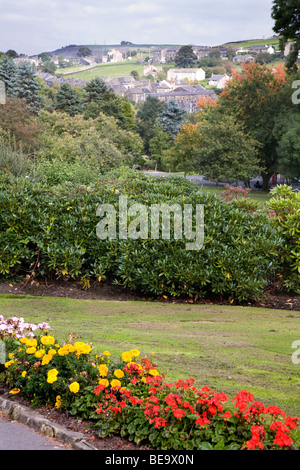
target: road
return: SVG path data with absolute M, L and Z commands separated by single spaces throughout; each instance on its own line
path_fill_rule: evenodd
M 35 431 L 24 424 L 9 420 L 0 415 L 0 450 L 69 450 L 69 448 L 62 444 Z

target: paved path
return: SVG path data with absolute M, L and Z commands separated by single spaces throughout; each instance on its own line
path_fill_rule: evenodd
M 65 450 L 70 449 L 56 441 L 36 432 L 24 424 L 8 420 L 0 415 L 0 450 Z

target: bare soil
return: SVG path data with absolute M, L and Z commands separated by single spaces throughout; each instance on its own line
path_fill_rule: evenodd
M 150 299 L 130 291 L 122 287 L 103 282 L 96 282 L 91 285 L 89 289 L 85 289 L 77 282 L 56 280 L 54 281 L 32 281 L 29 283 L 6 283 L 0 284 L 0 294 L 29 295 L 34 296 L 61 297 L 77 299 L 109 300 L 120 301 L 148 301 L 168 303 L 184 303 L 226 305 L 230 305 L 230 302 L 219 297 L 208 297 L 196 300 L 188 298 L 168 298 Z M 241 304 L 244 306 L 263 307 L 268 308 L 300 311 L 300 295 L 281 291 L 266 292 L 259 301 L 248 301 Z

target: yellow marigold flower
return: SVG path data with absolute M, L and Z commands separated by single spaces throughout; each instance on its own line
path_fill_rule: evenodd
M 146 378 L 144 377 L 142 377 L 141 380 L 141 382 L 146 382 Z
M 21 348 L 22 347 L 18 348 L 18 352 L 22 352 L 24 350 Z
M 41 343 L 44 345 L 51 345 L 55 343 L 55 341 L 54 337 L 50 336 L 42 336 L 41 339 Z
M 78 393 L 78 392 L 80 388 L 79 384 L 78 382 L 74 382 L 70 384 L 69 388 L 72 393 Z
M 98 383 L 101 385 L 105 386 L 103 387 L 108 387 L 109 385 L 109 381 L 106 379 L 100 379 Z
M 112 355 L 111 354 L 110 352 L 106 350 L 106 351 L 103 352 L 103 355 L 108 356 Z
M 73 353 L 75 351 L 75 347 L 71 344 L 65 344 L 63 347 L 64 351 L 67 353 Z
M 9 358 L 13 358 L 14 357 L 14 353 L 9 353 L 8 357 L 9 355 Z
M 114 378 L 111 382 L 111 386 L 114 388 L 115 387 L 121 387 L 121 382 L 119 380 L 115 379 Z
M 121 354 L 123 355 L 121 356 L 123 361 L 126 362 L 130 362 L 132 358 L 132 356 L 130 352 L 129 351 L 125 351 Z
M 76 352 L 79 355 L 84 354 L 88 354 L 91 350 L 91 346 L 83 342 L 76 342 L 74 345 Z
M 27 371 L 23 371 L 21 375 L 23 378 L 27 375 Z
M 42 365 L 46 365 L 49 364 L 50 360 L 51 362 L 52 357 L 51 355 L 45 354 L 43 357 L 42 361 Z
M 61 396 L 58 395 L 56 398 L 55 408 L 58 409 L 60 408 L 61 404 Z
M 9 360 L 11 361 L 8 361 L 4 364 L 6 368 L 8 368 L 13 364 L 14 364 L 15 361 L 13 360 Z
M 114 375 L 118 378 L 120 379 L 120 378 L 124 377 L 124 372 L 120 369 L 116 369 L 118 370 L 114 371 Z
M 26 344 L 27 338 L 23 337 L 24 338 L 20 338 L 20 342 L 23 344 Z
M 131 351 L 130 349 L 130 354 L 134 357 L 138 357 L 140 355 L 140 351 L 137 349 L 132 349 Z
M 102 365 L 98 366 L 99 373 L 101 377 L 106 377 L 108 373 L 108 369 L 106 365 L 104 364 L 100 364 Z
M 29 354 L 35 354 L 36 350 L 36 348 L 34 347 L 30 347 L 26 349 L 26 353 Z
M 149 369 L 149 374 L 153 376 L 159 375 L 159 372 L 155 369 L 151 369 L 150 371 Z
M 56 350 L 52 348 L 48 351 L 48 354 L 52 356 L 53 358 L 53 354 L 54 356 L 56 354 Z
M 68 354 L 68 352 L 63 348 L 59 348 L 58 351 L 58 355 L 63 357 L 64 356 Z
M 37 358 L 40 358 L 44 356 L 45 354 L 45 350 L 43 349 L 39 349 L 41 350 L 37 350 L 35 354 L 36 359 Z
M 57 377 L 58 371 L 56 369 L 52 369 L 48 371 L 47 377 L 47 381 L 48 383 L 52 383 L 56 381 L 57 381 Z
M 31 347 L 35 347 L 36 349 L 37 345 L 37 340 L 33 338 L 29 338 L 31 339 L 26 339 L 26 343 L 25 341 L 26 346 Z
M 13 389 L 8 393 L 13 394 L 18 394 L 20 391 L 20 389 L 17 389 L 15 388 Z

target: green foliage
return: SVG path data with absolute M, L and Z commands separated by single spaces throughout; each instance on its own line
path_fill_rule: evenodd
M 30 64 L 26 62 L 19 64 L 18 69 L 16 87 L 16 94 L 20 99 L 25 99 L 30 110 L 32 113 L 37 114 L 43 107 L 43 102 L 42 98 L 40 94 L 41 88 L 39 83 L 36 78 L 35 72 Z
M 2 275 L 30 273 L 30 268 L 39 254 L 39 266 L 35 274 L 76 279 L 106 277 L 134 291 L 150 296 L 158 297 L 162 295 L 197 298 L 212 294 L 240 302 L 250 298 L 259 298 L 277 266 L 276 255 L 280 239 L 267 216 L 259 212 L 253 212 L 253 207 L 245 204 L 240 207 L 233 202 L 224 202 L 214 196 L 201 194 L 196 185 L 182 178 L 152 179 L 137 172 L 126 172 L 118 178 L 113 173 L 99 179 L 97 184 L 88 187 L 67 185 L 49 191 L 27 180 L 11 180 L 2 176 L 1 211 L 3 215 L 0 226 L 2 237 L 0 248 L 8 268 L 2 269 Z M 127 196 L 129 206 L 133 203 L 141 203 L 147 206 L 157 203 L 179 204 L 183 209 L 183 204 L 190 204 L 195 208 L 197 204 L 205 204 L 205 246 L 199 251 L 187 251 L 186 246 L 187 238 L 175 239 L 172 229 L 170 240 L 160 239 L 120 239 L 118 229 L 116 239 L 98 239 L 95 229 L 100 219 L 95 213 L 100 202 L 111 203 L 118 209 L 119 195 Z
M 11 58 L 7 56 L 3 56 L 1 60 L 0 69 L 0 79 L 5 82 L 7 96 L 12 96 L 16 94 L 17 69 L 17 67 Z
M 173 137 L 180 131 L 182 125 L 185 121 L 184 117 L 185 111 L 181 108 L 179 106 L 174 100 L 170 100 L 167 105 L 159 115 L 159 121 L 162 126 L 164 131 Z
M 277 152 L 280 162 L 280 172 L 285 175 L 286 178 L 300 178 L 300 139 L 299 135 L 300 115 L 298 112 L 292 111 L 278 117 L 274 131 L 279 138 L 279 144 L 278 142 Z
M 224 116 L 218 113 L 218 108 L 213 108 L 207 112 L 200 112 L 198 116 L 198 122 L 195 126 L 187 124 L 177 136 L 174 148 L 171 153 L 172 157 L 170 162 L 174 169 L 185 170 L 191 168 L 201 174 L 206 176 L 208 180 L 217 181 L 224 181 L 228 180 L 236 182 L 240 181 L 247 182 L 253 175 L 260 172 L 258 153 L 259 143 L 246 132 L 241 124 L 237 122 L 233 116 Z
M 75 88 L 68 83 L 63 83 L 60 88 L 55 97 L 55 101 L 54 108 L 57 110 L 65 112 L 71 116 L 74 116 L 83 112 L 83 107 L 82 102 Z
M 273 0 L 272 13 L 272 17 L 275 22 L 273 29 L 275 33 L 279 34 L 281 38 L 280 40 L 281 48 L 283 49 L 288 40 L 294 41 L 294 46 L 292 49 L 290 54 L 287 59 L 287 67 L 291 70 L 297 69 L 297 64 L 298 52 L 300 49 L 300 11 L 299 2 L 296 0 Z
M 141 109 L 137 113 L 137 126 L 138 132 L 142 139 L 143 139 L 145 152 L 149 152 L 149 146 L 150 140 L 154 137 L 155 133 L 155 126 L 158 121 L 158 117 L 165 107 L 165 104 L 163 103 L 157 98 L 153 96 L 147 96 L 146 100 Z
M 300 192 L 294 191 L 288 185 L 280 185 L 271 190 L 272 197 L 268 204 L 272 211 L 271 216 L 277 231 L 284 240 L 277 255 L 281 258 L 281 269 L 279 275 L 280 284 L 287 288 L 290 291 L 294 291 L 300 294 Z
M 24 176 L 28 175 L 31 169 L 32 164 L 31 159 L 18 148 L 15 137 L 11 135 L 9 131 L 6 131 L 0 128 L 0 170 L 1 172 L 10 174 L 14 176 Z
M 180 67 L 185 68 L 193 66 L 196 62 L 197 61 L 197 57 L 193 50 L 192 46 L 186 45 L 188 46 L 182 46 L 178 51 L 175 57 L 175 63 L 177 67 Z

